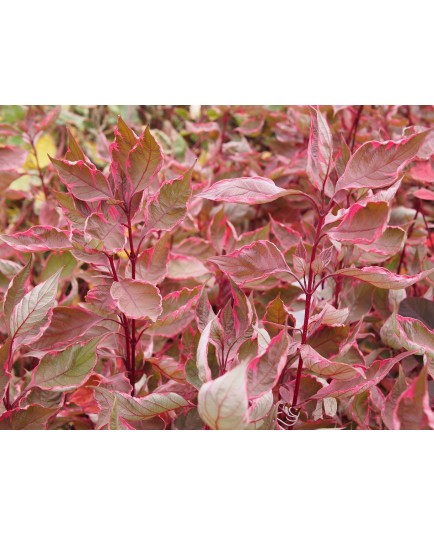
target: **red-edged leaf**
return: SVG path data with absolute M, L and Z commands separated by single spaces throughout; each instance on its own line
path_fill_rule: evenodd
M 300 350 L 301 356 L 303 360 L 303 367 L 319 376 L 326 378 L 331 378 L 335 380 L 348 381 L 361 376 L 360 372 L 353 367 L 345 363 L 334 362 L 321 356 L 317 351 L 309 345 L 305 344 L 306 345 L 301 345 Z
M 65 155 L 65 159 L 71 162 L 79 161 L 83 161 L 89 163 L 90 163 L 88 159 L 83 151 L 77 142 L 69 129 L 67 129 L 68 133 L 68 149 Z M 93 164 L 90 165 L 93 166 Z
M 198 286 L 193 289 L 186 288 L 169 294 L 164 297 L 162 303 L 162 313 L 156 322 L 148 328 L 147 333 L 160 336 L 173 337 L 185 329 L 191 322 L 194 318 L 194 309 L 200 296 L 201 287 Z
M 218 254 L 221 254 L 229 252 L 233 249 L 237 239 L 237 234 L 233 225 L 228 220 L 225 214 L 223 205 L 215 214 L 208 228 L 208 234 L 211 242 Z
M 191 193 L 191 179 L 193 171 L 193 166 L 181 176 L 171 181 L 166 182 L 155 195 L 148 198 L 145 213 L 145 225 L 144 229 L 148 232 L 152 230 L 171 230 L 184 219 L 186 212 L 188 203 Z
M 428 366 L 430 374 L 434 377 L 434 330 L 430 330 L 424 323 L 417 319 L 405 317 L 395 313 L 392 317 L 392 326 L 401 346 L 406 349 L 410 350 L 419 355 L 425 355 L 428 359 Z
M 27 252 L 59 251 L 72 249 L 72 244 L 69 239 L 69 235 L 67 231 L 60 230 L 54 227 L 44 226 L 34 226 L 26 231 L 8 235 L 0 235 L 0 239 L 18 251 Z
M 286 365 L 290 341 L 285 329 L 271 340 L 264 354 L 255 358 L 249 363 L 247 371 L 248 385 L 248 393 L 250 398 L 256 398 L 261 396 L 265 393 L 270 390 L 276 385 L 283 370 Z
M 319 110 L 311 109 L 311 124 L 308 151 L 307 171 L 315 187 L 320 190 L 322 187 L 327 174 L 331 169 L 333 150 L 333 139 L 327 121 L 323 115 Z
M 118 415 L 128 421 L 136 422 L 149 419 L 155 416 L 163 414 L 180 408 L 187 407 L 188 403 L 184 398 L 179 395 L 174 393 L 164 394 L 153 393 L 145 397 L 141 398 L 132 397 L 122 393 L 110 391 L 106 389 L 97 387 L 95 390 L 95 397 L 101 409 L 98 420 L 98 428 L 100 428 L 108 423 L 112 411 L 113 405 L 116 401 L 117 407 Z
M 43 430 L 47 428 L 47 423 L 50 418 L 60 410 L 57 408 L 46 408 L 39 405 L 31 405 L 25 409 L 16 409 L 5 412 L 0 418 L 0 430 Z
M 18 274 L 11 280 L 4 298 L 3 308 L 6 322 L 8 322 L 16 305 L 21 301 L 25 294 L 27 290 L 27 283 L 30 273 L 31 261 L 29 261 L 26 266 L 24 266 Z
M 434 429 L 434 412 L 431 410 L 429 398 L 427 378 L 427 368 L 424 366 L 420 374 L 404 392 L 400 396 L 397 402 L 393 417 L 394 428 L 404 430 L 430 430 Z
M 246 373 L 247 362 L 242 362 L 241 364 L 217 379 L 203 384 L 199 391 L 198 398 L 198 412 L 203 421 L 212 429 L 242 429 L 246 426 L 248 403 Z
M 265 278 L 271 275 L 281 275 L 290 272 L 289 268 L 282 254 L 274 244 L 268 241 L 257 241 L 252 244 L 236 250 L 229 255 L 217 257 L 211 257 L 209 260 L 218 266 L 224 272 L 232 278 L 237 284 L 241 284 Z
M 384 379 L 394 366 L 406 357 L 414 354 L 414 351 L 407 351 L 389 359 L 381 360 L 376 361 L 370 368 L 365 371 L 365 378 L 361 377 L 346 381 L 340 380 L 334 380 L 328 385 L 320 390 L 310 398 L 314 399 L 323 399 L 330 396 L 335 398 L 348 397 L 364 391 L 376 385 Z
M 394 429 L 393 414 L 400 396 L 407 388 L 405 376 L 401 365 L 399 365 L 399 375 L 392 389 L 389 393 L 385 400 L 382 412 L 382 418 L 388 429 Z
M 141 252 L 136 261 L 136 279 L 148 282 L 154 284 L 158 284 L 163 281 L 167 274 L 168 259 L 170 244 L 170 233 L 165 233 L 157 242 L 154 246 Z M 131 267 L 129 263 L 126 270 L 127 277 L 131 277 Z
M 125 245 L 126 237 L 124 228 L 114 219 L 107 220 L 102 214 L 94 213 L 86 219 L 84 231 L 84 237 L 88 248 L 110 252 L 115 252 L 122 251 Z
M 400 168 L 406 164 L 417 155 L 419 149 L 423 143 L 430 130 L 429 130 L 404 138 L 396 142 L 390 140 L 384 142 L 370 141 L 363 144 L 354 154 L 350 159 L 343 175 L 338 181 L 336 185 L 336 192 L 343 189 L 358 188 L 382 188 L 391 184 L 395 181 Z
M 42 358 L 32 375 L 31 386 L 36 386 L 44 390 L 62 391 L 78 387 L 87 381 L 97 363 L 97 357 L 96 348 L 99 342 L 97 338 L 84 346 L 76 345 L 68 348 L 60 354 L 48 354 Z
M 55 350 L 59 351 L 65 348 L 73 342 L 85 342 L 93 336 L 92 328 L 101 321 L 101 317 L 81 307 L 70 307 L 60 306 L 54 308 L 50 325 L 45 331 L 40 339 L 32 344 L 32 350 L 43 351 Z
M 117 126 L 115 130 L 115 140 L 110 146 L 110 151 L 112 159 L 111 169 L 117 183 L 120 185 L 122 181 L 126 176 L 126 163 L 130 151 L 134 148 L 138 141 L 138 136 L 126 124 L 119 115 Z
M 244 177 L 231 179 L 227 179 L 219 181 L 197 195 L 199 197 L 215 201 L 223 201 L 232 203 L 249 204 L 258 204 L 267 203 L 297 191 L 286 190 L 276 186 L 272 180 L 258 176 L 253 177 Z
M 147 360 L 165 376 L 170 379 L 182 383 L 186 383 L 185 365 L 182 363 L 171 357 L 163 355 L 158 357 L 153 357 Z
M 211 372 L 208 361 L 208 346 L 211 341 L 210 336 L 212 328 L 213 322 L 217 321 L 214 316 L 208 322 L 201 334 L 197 348 L 196 357 L 196 361 L 198 376 L 201 381 L 204 382 L 210 381 L 212 377 Z
M 20 169 L 25 163 L 27 155 L 27 151 L 19 147 L 11 146 L 0 146 L 0 192 L 8 188 L 11 183 L 20 176 Z
M 300 233 L 294 230 L 290 225 L 284 224 L 275 220 L 270 216 L 271 226 L 272 231 L 281 246 L 286 250 L 292 247 L 296 246 L 302 241 L 302 237 Z
M 156 321 L 162 311 L 162 299 L 160 294 L 158 288 L 151 284 L 130 279 L 126 279 L 122 281 L 113 282 L 110 292 L 112 297 L 115 301 L 121 312 L 131 319 L 147 318 Z
M 430 330 L 434 330 L 434 301 L 425 298 L 417 297 L 408 297 L 401 301 L 399 305 L 399 309 L 398 313 L 403 317 L 413 318 L 419 320 L 425 324 Z
M 368 283 L 379 288 L 396 290 L 406 288 L 415 284 L 422 280 L 434 272 L 434 268 L 420 272 L 419 274 L 413 276 L 403 275 L 393 273 L 386 269 L 381 267 L 371 266 L 373 267 L 355 268 L 346 268 L 335 272 L 335 275 L 340 275 L 357 279 Z
M 58 282 L 60 275 L 61 269 L 52 276 L 35 287 L 20 300 L 15 307 L 9 319 L 9 329 L 11 337 L 19 344 L 29 344 L 37 340 L 42 334 L 50 322 L 53 308 L 55 304 Z
M 161 168 L 163 161 L 162 151 L 160 146 L 150 131 L 148 126 L 145 130 L 134 147 L 130 151 L 127 158 L 126 163 L 127 174 L 132 184 L 133 192 L 138 192 L 142 191 L 148 187 L 151 179 Z M 131 133 L 125 143 L 128 145 L 132 140 Z M 125 127 L 121 131 L 125 133 Z
M 372 244 L 362 244 L 358 243 L 357 247 L 367 252 L 382 255 L 392 256 L 401 251 L 404 245 L 406 234 L 400 227 L 387 227 L 381 236 L 376 239 Z
M 383 202 L 378 203 L 370 202 L 363 206 L 357 203 L 351 206 L 338 226 L 328 231 L 329 237 L 337 241 L 347 244 L 369 244 L 377 240 L 382 234 L 386 227 L 389 215 L 389 207 L 387 203 Z
M 91 202 L 108 199 L 113 197 L 113 193 L 105 176 L 100 171 L 83 161 L 71 162 L 67 160 L 58 160 L 50 157 L 51 161 L 57 170 L 60 178 L 67 188 L 70 193 L 78 199 L 88 202 Z

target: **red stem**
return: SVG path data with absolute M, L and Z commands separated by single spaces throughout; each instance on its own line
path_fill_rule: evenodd
M 136 320 L 132 318 L 131 323 L 131 351 L 130 374 L 130 379 L 132 386 L 132 396 L 135 396 L 135 384 L 136 368 L 135 370 L 136 362 L 136 349 L 137 341 L 136 334 Z M 130 248 L 130 252 L 129 259 L 131 263 L 131 269 L 132 279 L 135 280 L 136 278 L 136 262 L 137 258 L 136 253 L 134 247 L 132 227 L 130 212 L 130 210 L 127 214 L 128 232 L 128 236 Z
M 314 244 L 312 250 L 309 265 L 309 273 L 306 291 L 305 313 L 302 333 L 301 344 L 306 344 L 307 340 L 308 329 L 312 297 L 314 290 L 314 274 L 312 269 L 312 265 L 315 259 L 318 246 L 325 217 L 321 215 L 317 226 L 317 230 Z M 303 366 L 303 361 L 300 354 L 299 360 L 292 404 L 292 408 L 296 408 L 297 404 Z M 291 425 L 290 429 L 292 429 Z
M 12 368 L 13 364 L 13 351 L 14 337 L 13 337 L 10 343 L 8 351 L 8 356 L 5 369 L 6 369 L 7 373 L 11 375 Z M 10 410 L 12 407 L 10 399 L 10 385 L 11 379 L 10 379 L 7 386 L 4 399 L 4 403 L 6 410 Z
M 122 322 L 121 324 L 124 330 L 125 338 L 125 346 L 126 362 L 131 384 L 132 384 L 132 393 L 134 397 L 135 391 L 134 385 L 135 383 L 135 349 L 136 345 L 135 328 L 135 320 L 131 320 L 131 336 L 130 333 L 130 322 L 126 315 L 122 313 Z M 113 257 L 108 255 L 108 257 L 114 281 L 119 281 Z M 134 266 L 134 279 L 135 277 L 135 258 L 134 260 L 134 265 L 132 263 L 132 271 Z

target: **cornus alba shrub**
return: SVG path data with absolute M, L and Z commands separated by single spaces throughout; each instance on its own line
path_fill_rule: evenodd
M 161 108 L 155 133 L 147 127 L 139 135 L 119 117 L 111 144 L 104 135 L 88 146 L 83 132 L 81 145 L 70 132 L 65 154 L 54 144 L 49 161 L 37 146 L 50 135 L 61 147 L 66 139 L 57 108 L 48 113 L 30 108 L 15 125 L 2 125 L 2 134 L 13 142 L 0 145 L 0 185 L 5 213 L 0 260 L 4 323 L 0 353 L 0 429 L 81 428 L 112 429 L 433 429 L 432 389 L 434 374 L 434 341 L 432 201 L 434 137 L 429 124 L 393 107 L 384 117 L 376 108 L 338 107 L 273 109 L 228 107 L 219 109 L 181 111 L 176 121 Z M 27 172 L 34 180 L 25 193 L 13 185 Z M 93 164 L 88 154 L 96 154 L 100 165 Z

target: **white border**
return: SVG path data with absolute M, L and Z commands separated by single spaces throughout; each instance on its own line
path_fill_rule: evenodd
M 2 3 L 0 42 L 2 56 L 1 65 L 0 102 L 4 104 L 130 104 L 135 103 L 158 104 L 428 104 L 432 103 L 432 21 L 427 0 L 365 0 L 361 3 L 344 0 L 305 0 L 301 2 L 277 0 L 221 0 L 217 3 L 198 0 L 143 2 L 128 0 L 75 0 L 71 3 L 62 3 L 57 0 L 22 1 Z
M 46 432 L 0 433 L 2 464 L 0 494 L 2 534 L 25 533 L 48 536 L 87 534 L 160 534 L 199 536 L 286 534 L 352 536 L 371 534 L 424 534 L 432 524 L 432 466 L 428 457 L 434 446 L 434 434 L 427 432 L 345 432 L 324 430 L 315 432 L 172 432 Z
M 432 18 L 427 0 L 392 0 L 353 2 L 339 0 L 298 2 L 243 0 L 156 2 L 84 0 L 62 3 L 57 0 L 17 1 L 2 4 L 0 41 L 1 59 L 0 104 L 184 103 L 227 104 L 331 104 L 428 104 L 432 102 Z M 296 535 L 423 534 L 430 525 L 433 434 L 421 432 L 347 432 L 323 431 L 306 433 L 244 432 L 109 433 L 0 432 L 1 473 L 0 478 L 1 533 L 63 534 L 164 534 L 213 535 L 292 534 Z

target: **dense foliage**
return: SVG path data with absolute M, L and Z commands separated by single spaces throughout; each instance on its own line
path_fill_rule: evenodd
M 3 304 L 0 331 L 0 429 L 432 429 L 434 384 L 434 232 L 433 106 L 206 106 L 0 107 L 0 294 Z

